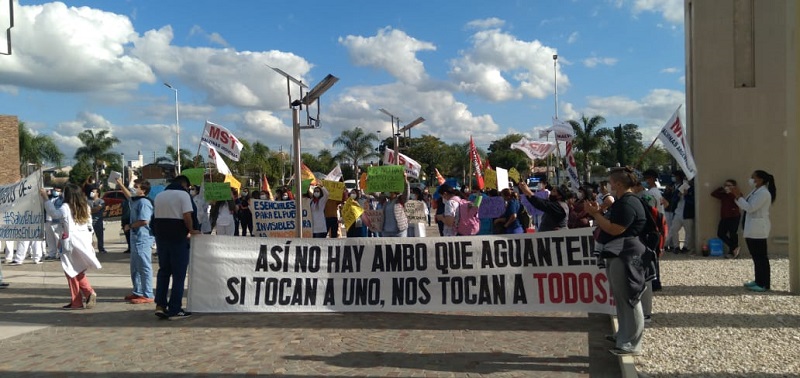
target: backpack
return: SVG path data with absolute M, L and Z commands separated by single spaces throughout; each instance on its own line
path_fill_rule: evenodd
M 663 249 L 668 230 L 666 220 L 663 214 L 659 213 L 656 207 L 650 206 L 646 200 L 640 197 L 638 197 L 645 211 L 646 219 L 645 225 L 639 236 L 640 239 L 645 246 L 660 255 Z
M 517 218 L 522 226 L 522 227 L 525 232 L 532 227 L 532 219 L 529 213 L 525 207 L 520 200 L 520 207 L 517 213 Z

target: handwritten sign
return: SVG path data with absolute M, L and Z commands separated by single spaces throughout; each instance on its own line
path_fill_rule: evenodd
M 484 170 L 484 178 L 485 188 L 488 189 L 496 189 L 498 188 L 497 183 L 497 176 L 496 171 L 490 168 L 488 168 Z
M 367 188 L 367 192 L 402 192 L 404 189 L 405 182 L 403 166 L 393 165 L 387 165 L 383 166 L 373 166 L 368 168 Z
M 509 180 L 508 170 L 498 167 L 497 166 L 496 171 L 497 189 L 500 190 L 510 187 L 508 182 Z
M 181 174 L 185 176 L 189 179 L 191 185 L 201 185 L 202 181 L 203 181 L 203 177 L 205 170 L 204 168 L 191 168 L 189 169 L 185 169 L 181 171 Z
M 0 239 L 7 240 L 44 240 L 44 229 L 45 215 L 43 211 L 43 203 L 38 191 L 41 186 L 41 172 L 40 170 L 13 184 L 0 186 L 0 212 L 3 216 L 0 220 Z
M 382 209 L 376 210 L 365 210 L 364 213 L 365 218 L 367 218 L 367 224 L 370 231 L 377 232 L 382 232 L 384 213 Z
M 504 214 L 505 210 L 505 200 L 501 197 L 487 197 L 483 199 L 479 208 L 479 218 L 496 218 L 500 217 Z
M 342 216 L 346 229 L 349 229 L 364 212 L 363 208 L 357 202 L 350 198 L 348 198 L 342 208 Z
M 258 200 L 255 199 L 251 201 L 253 205 L 252 214 L 253 218 L 254 234 L 259 237 L 278 238 L 291 238 L 296 237 L 296 207 L 294 201 L 280 201 Z M 310 210 L 309 200 L 303 199 L 303 237 L 312 237 L 312 227 L 309 208 Z
M 337 202 L 341 202 L 344 195 L 345 186 L 344 182 L 335 181 L 327 180 L 322 180 L 322 184 L 329 192 L 329 200 L 335 201 Z
M 406 202 L 405 206 L 405 210 L 408 221 L 409 224 L 414 223 L 423 223 L 427 224 L 427 215 L 425 214 L 426 206 L 424 202 L 417 200 L 411 200 Z
M 117 187 L 116 180 L 122 177 L 122 173 L 115 171 L 111 171 L 108 177 L 108 182 L 109 188 L 114 189 Z
M 227 182 L 219 183 L 206 182 L 204 185 L 204 199 L 207 201 L 217 201 L 232 200 L 231 188 L 231 184 Z

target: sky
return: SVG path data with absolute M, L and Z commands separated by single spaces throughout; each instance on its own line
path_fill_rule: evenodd
M 175 92 L 162 83 L 177 88 L 181 147 L 196 153 L 206 119 L 230 129 L 239 139 L 262 142 L 271 149 L 289 151 L 292 140 L 292 119 L 285 79 L 267 66 L 278 67 L 312 88 L 329 73 L 340 79 L 321 99 L 321 128 L 301 131 L 302 152 L 316 153 L 322 149 L 339 152 L 331 143 L 342 131 L 358 127 L 386 138 L 393 132 L 389 117 L 378 111 L 383 108 L 400 118 L 401 126 L 421 116 L 427 120 L 411 130 L 411 136 L 433 135 L 448 143 L 464 143 L 472 136 L 480 149 L 513 132 L 538 140 L 538 130 L 550 125 L 555 115 L 564 120 L 603 115 L 607 128 L 626 123 L 638 124 L 648 144 L 678 106 L 685 102 L 685 68 L 683 0 L 580 0 L 340 1 L 310 0 L 303 2 L 245 0 L 226 2 L 204 0 L 138 1 L 128 0 L 51 2 L 15 0 L 11 55 L 0 55 L 0 114 L 14 114 L 34 132 L 52 137 L 72 165 L 75 151 L 81 144 L 76 135 L 85 129 L 108 129 L 123 142 L 114 148 L 131 160 L 141 150 L 147 164 L 176 142 Z M 8 0 L 0 0 L 0 30 L 9 25 Z M 299 97 L 296 84 L 290 85 L 293 100 Z M 2 32 L 0 51 L 5 53 L 6 39 Z

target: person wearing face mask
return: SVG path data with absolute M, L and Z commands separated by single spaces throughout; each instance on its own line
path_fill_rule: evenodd
M 45 214 L 46 216 L 45 230 L 46 244 L 46 253 L 44 259 L 47 261 L 59 259 L 59 248 L 60 236 L 62 232 L 60 225 L 60 221 L 58 219 L 54 219 L 50 214 Z M 63 198 L 61 195 L 62 191 L 62 187 L 56 187 L 51 190 L 49 201 L 52 202 L 55 208 L 60 208 L 63 203 Z
M 729 253 L 724 256 L 727 258 L 738 258 L 740 247 L 739 249 L 738 230 L 741 216 L 739 207 L 735 203 L 736 198 L 733 194 L 731 189 L 738 185 L 734 179 L 724 181 L 724 185 L 714 190 L 710 195 L 720 200 L 720 220 L 718 224 L 717 236 L 729 247 Z
M 538 185 L 537 190 L 533 195 L 539 198 L 545 200 L 549 199 L 551 191 L 546 181 L 541 181 Z M 535 229 L 539 230 L 541 219 L 544 213 L 540 209 L 534 208 L 531 215 Z
M 328 232 L 325 214 L 325 207 L 327 204 L 329 197 L 329 191 L 323 186 L 317 186 L 313 188 L 310 207 L 311 211 L 312 227 L 313 238 L 326 238 Z
M 456 216 L 460 202 L 456 190 L 447 184 L 443 184 L 437 189 L 440 196 L 441 203 L 437 205 L 437 213 L 435 218 L 437 223 L 441 222 L 441 236 L 457 236 L 456 225 Z
M 669 204 L 669 203 L 664 196 L 661 191 L 657 186 L 658 172 L 652 169 L 650 169 L 643 172 L 643 177 L 646 180 L 642 183 L 646 191 L 646 194 L 653 198 L 656 204 L 655 206 L 660 214 L 665 215 L 665 209 Z
M 204 188 L 201 186 L 193 185 L 189 192 L 197 210 L 197 217 L 200 224 L 200 231 L 204 234 L 211 234 L 213 228 L 210 216 L 211 206 L 204 198 Z
M 98 195 L 98 190 L 95 186 L 89 193 L 88 200 L 91 208 L 92 226 L 97 242 L 97 248 L 99 252 L 103 254 L 107 253 L 104 247 L 104 233 L 103 214 L 105 207 L 105 201 Z
M 677 253 L 689 253 L 693 254 L 694 240 L 694 213 L 695 211 L 694 188 L 683 172 L 676 170 L 673 174 L 675 181 L 676 189 L 670 202 L 676 204 L 672 221 L 669 225 L 669 234 L 666 241 L 667 249 L 671 249 Z M 685 239 L 681 250 L 679 243 L 679 232 L 682 227 L 685 233 Z
M 604 212 L 614 203 L 615 199 L 614 195 L 609 190 L 609 182 L 604 180 L 599 183 L 598 190 L 598 194 L 596 198 L 596 201 L 600 207 L 601 211 Z
M 605 266 L 606 274 L 615 302 L 619 328 L 616 335 L 610 335 L 605 338 L 615 343 L 615 348 L 608 350 L 614 355 L 639 355 L 642 350 L 642 342 L 644 330 L 644 315 L 640 299 L 646 288 L 646 274 L 644 264 L 646 248 L 638 236 L 645 228 L 647 220 L 644 206 L 641 200 L 634 195 L 632 189 L 639 181 L 632 168 L 614 168 L 609 175 L 609 190 L 617 199 L 604 216 L 598 204 L 587 202 L 586 209 L 593 217 L 598 230 L 595 248 L 598 254 L 598 266 Z
M 426 227 L 425 223 L 409 223 L 408 228 L 408 237 L 426 237 Z M 414 187 L 410 189 L 411 192 L 409 200 L 419 200 L 423 197 L 422 190 L 418 187 Z M 425 207 L 425 213 L 426 217 L 430 215 L 426 205 Z
M 367 228 L 363 221 L 361 217 L 357 217 L 355 221 L 346 232 L 346 238 L 367 237 Z M 348 198 L 356 202 L 362 209 L 366 210 L 370 209 L 370 205 L 367 199 L 362 197 L 358 189 L 354 189 L 349 193 Z
M 383 226 L 381 234 L 382 237 L 406 237 L 408 234 L 408 220 L 403 206 L 410 196 L 410 186 L 404 172 L 404 189 L 402 193 L 394 192 L 388 193 L 383 207 L 384 215 Z
M 121 179 L 117 179 L 119 188 L 130 202 L 129 222 L 131 238 L 131 251 L 130 268 L 132 284 L 132 292 L 123 299 L 133 304 L 146 304 L 154 302 L 154 294 L 152 280 L 152 258 L 151 247 L 154 241 L 150 222 L 153 216 L 153 202 L 147 197 L 151 188 L 149 181 L 140 179 L 134 180 L 134 193 L 129 192 L 121 183 Z
M 237 217 L 238 223 L 241 228 L 240 236 L 247 236 L 249 230 L 251 237 L 252 235 L 253 227 L 252 218 L 252 213 L 250 209 L 250 202 L 251 194 L 245 187 L 242 191 L 242 195 L 239 201 L 238 206 Z M 259 193 L 251 193 L 257 195 Z
M 519 182 L 518 186 L 520 193 L 525 196 L 532 205 L 543 212 L 538 232 L 552 231 L 567 228 L 568 222 L 569 207 L 566 202 L 569 198 L 569 191 L 562 187 L 557 187 L 550 193 L 550 197 L 546 200 L 536 197 L 530 189 L 524 182 Z
M 591 216 L 585 210 L 585 203 L 588 201 L 594 201 L 590 193 L 592 192 L 587 188 L 582 186 L 578 190 L 575 196 L 568 200 L 569 209 L 568 228 L 572 229 L 575 228 L 581 228 L 590 227 L 590 222 Z
M 732 187 L 731 192 L 736 198 L 735 202 L 738 207 L 745 212 L 744 217 L 744 228 L 743 232 L 747 246 L 753 260 L 755 280 L 744 284 L 750 291 L 763 292 L 771 289 L 771 280 L 770 265 L 768 256 L 767 243 L 771 227 L 769 210 L 776 197 L 776 188 L 774 176 L 762 170 L 755 170 L 749 180 L 749 185 L 753 188 L 746 197 L 737 186 Z
M 347 198 L 348 192 L 343 190 L 341 198 L 329 198 L 325 205 L 324 211 L 326 226 L 326 233 L 332 238 L 339 238 L 340 234 L 340 218 L 339 214 L 340 206 Z

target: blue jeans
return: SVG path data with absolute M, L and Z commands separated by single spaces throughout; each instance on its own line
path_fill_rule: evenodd
M 130 268 L 132 284 L 133 288 L 132 293 L 136 295 L 149 298 L 153 298 L 151 250 L 153 239 L 149 236 L 140 236 L 138 230 L 131 230 L 131 245 Z M 142 230 L 143 234 L 149 231 Z
M 156 305 L 163 307 L 169 316 L 173 316 L 182 310 L 182 299 L 184 290 L 184 286 L 189 260 L 190 248 L 188 239 L 177 239 L 161 238 L 157 237 L 156 240 L 159 268 L 157 275 L 155 298 Z M 172 280 L 172 289 L 170 293 L 169 300 L 167 300 L 167 294 L 170 289 L 170 277 Z

